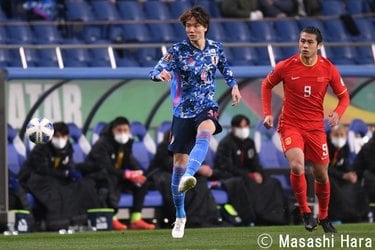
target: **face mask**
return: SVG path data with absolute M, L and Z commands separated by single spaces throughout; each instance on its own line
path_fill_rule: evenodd
M 234 128 L 234 135 L 240 139 L 244 140 L 244 139 L 248 138 L 250 133 L 250 128 L 248 127 L 244 127 L 246 128 Z
M 68 140 L 64 138 L 61 138 L 53 137 L 51 141 L 52 145 L 57 149 L 63 149 L 66 145 Z
M 118 133 L 120 134 L 115 134 L 114 137 L 115 141 L 121 144 L 125 144 L 129 141 L 130 137 L 130 134 L 126 133 Z
M 332 144 L 337 148 L 342 148 L 346 143 L 347 139 L 343 137 L 332 137 L 331 140 Z

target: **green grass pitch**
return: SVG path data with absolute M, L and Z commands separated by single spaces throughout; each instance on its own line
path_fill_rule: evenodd
M 326 242 L 331 242 L 323 247 L 319 247 L 319 249 L 375 249 L 375 224 L 343 224 L 336 226 L 339 232 L 333 236 L 329 234 L 324 235 L 321 227 L 311 233 L 306 231 L 302 225 L 295 226 L 245 227 L 233 227 L 190 229 L 185 229 L 185 237 L 182 239 L 171 239 L 171 230 L 162 229 L 151 231 L 128 231 L 120 232 L 116 231 L 98 232 L 90 232 L 60 235 L 57 233 L 35 233 L 23 234 L 16 236 L 6 236 L 0 235 L 0 250 L 17 249 L 46 249 L 50 250 L 59 249 L 84 249 L 93 250 L 98 249 L 102 250 L 107 249 L 165 249 L 169 250 L 178 249 L 252 249 L 317 249 L 317 247 L 296 247 L 289 240 L 289 247 L 286 245 L 280 246 L 280 235 L 282 235 L 284 245 L 287 234 L 290 238 L 303 239 L 305 243 L 309 240 L 326 237 Z M 269 234 L 272 238 L 272 246 L 268 248 L 261 248 L 258 244 L 258 237 L 263 234 Z M 266 238 L 261 243 L 263 247 L 268 246 L 270 239 Z M 350 240 L 341 245 L 341 237 Z M 360 244 L 361 238 L 365 239 Z M 369 242 L 371 242 L 371 248 L 369 248 Z

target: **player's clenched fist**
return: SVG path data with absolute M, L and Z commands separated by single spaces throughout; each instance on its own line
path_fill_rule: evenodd
M 171 79 L 171 75 L 168 71 L 164 70 L 162 70 L 158 77 L 159 80 L 164 81 L 170 81 Z
M 273 127 L 273 116 L 269 115 L 265 117 L 263 124 L 267 129 L 269 129 Z

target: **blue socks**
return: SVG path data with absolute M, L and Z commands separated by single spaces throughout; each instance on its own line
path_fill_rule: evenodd
M 210 141 L 211 133 L 208 131 L 204 130 L 199 132 L 198 132 L 195 145 L 192 150 L 189 156 L 189 160 L 188 164 L 185 175 L 195 176 L 194 175 L 198 170 L 205 158 L 208 151 Z
M 176 209 L 176 218 L 185 218 L 186 216 L 184 205 L 185 194 L 178 191 L 178 186 L 181 178 L 184 173 L 185 173 L 186 167 L 178 166 L 174 166 L 172 176 L 171 185 L 173 201 Z

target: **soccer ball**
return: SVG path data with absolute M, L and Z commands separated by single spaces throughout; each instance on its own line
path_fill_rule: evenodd
M 28 137 L 33 143 L 38 144 L 43 144 L 47 143 L 52 139 L 54 132 L 53 123 L 46 118 L 34 118 L 32 119 L 31 119 L 27 126 L 26 131 L 26 133 Z

